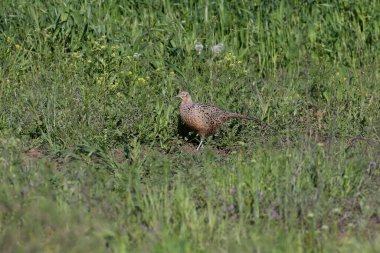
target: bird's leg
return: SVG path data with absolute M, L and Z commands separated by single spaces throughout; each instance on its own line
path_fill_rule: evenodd
M 207 136 L 203 133 L 199 133 L 200 139 L 201 140 L 196 150 L 199 150 L 203 145 L 204 140 L 206 137 Z
M 198 150 L 202 147 L 203 143 L 203 139 L 201 139 L 200 143 L 197 148 L 196 150 Z

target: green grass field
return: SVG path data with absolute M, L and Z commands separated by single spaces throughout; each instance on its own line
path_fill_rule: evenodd
M 380 2 L 367 0 L 351 1 L 239 1 L 185 0 L 95 1 L 53 0 L 49 1 L 1 0 L 0 9 L 0 252 L 293 252 L 380 252 Z M 216 135 L 207 139 L 205 147 L 197 152 L 198 136 L 186 131 L 179 119 L 179 99 L 175 97 L 181 90 L 190 91 L 194 101 L 213 103 L 224 109 L 257 117 L 268 126 L 262 127 L 252 121 L 232 121 L 224 125 Z M 225 46 L 220 53 L 213 52 L 213 46 L 221 43 Z M 198 44 L 205 46 L 199 53 L 194 47 Z

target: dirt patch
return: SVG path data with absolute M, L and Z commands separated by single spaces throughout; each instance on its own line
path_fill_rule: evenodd
M 199 152 L 194 145 L 190 143 L 187 143 L 182 146 L 182 150 L 189 154 L 194 155 L 198 153 L 199 153 Z
M 117 163 L 122 163 L 126 161 L 127 159 L 125 154 L 125 150 L 123 148 L 119 148 L 115 150 L 112 153 L 113 158 L 115 159 Z
M 41 159 L 44 155 L 45 157 L 45 152 L 41 149 L 37 148 L 33 148 L 31 149 L 24 154 L 30 159 Z
M 22 154 L 22 162 L 24 166 L 27 166 L 30 162 L 34 162 L 39 160 L 42 159 L 47 156 L 47 154 L 46 150 L 43 149 L 38 147 L 33 147 L 35 148 L 32 148 Z
M 197 145 L 195 145 L 191 143 L 187 143 L 183 145 L 182 146 L 182 150 L 192 155 L 203 154 L 201 153 L 205 151 L 205 149 L 212 149 L 212 150 L 215 154 L 223 156 L 227 156 L 231 154 L 231 150 L 224 148 L 208 146 L 204 146 L 199 149 L 201 150 L 197 150 Z
M 219 147 L 218 146 L 217 151 L 218 155 L 225 156 L 227 156 L 231 154 L 232 152 L 233 154 L 233 151 L 227 148 Z

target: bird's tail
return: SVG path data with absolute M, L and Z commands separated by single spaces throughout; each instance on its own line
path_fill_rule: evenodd
M 252 120 L 257 120 L 256 118 L 241 114 L 236 113 L 228 112 L 228 117 L 232 119 L 233 118 L 243 119 Z
M 260 125 L 262 128 L 266 128 L 267 126 L 264 122 L 255 117 L 245 115 L 231 112 L 228 112 L 228 118 L 231 119 L 235 118 L 237 119 L 241 119 L 252 120 L 256 122 L 256 124 Z

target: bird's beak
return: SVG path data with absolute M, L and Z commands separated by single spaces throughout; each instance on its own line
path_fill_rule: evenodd
M 179 94 L 175 97 L 181 98 L 181 96 Z

